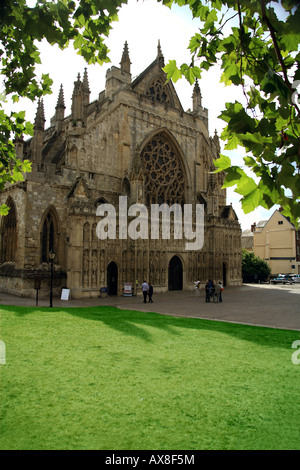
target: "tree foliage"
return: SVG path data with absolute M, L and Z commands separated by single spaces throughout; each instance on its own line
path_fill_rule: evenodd
M 108 62 L 108 50 L 103 40 L 108 35 L 113 21 L 117 19 L 118 8 L 127 0 L 82 0 L 78 1 L 60 0 L 53 1 L 43 0 L 37 0 L 33 7 L 28 6 L 26 0 L 0 0 L 0 48 L 1 72 L 4 88 L 0 101 L 0 192 L 4 187 L 6 183 L 14 183 L 23 179 L 23 172 L 30 171 L 31 165 L 29 161 L 20 161 L 15 154 L 14 141 L 24 135 L 33 135 L 33 125 L 26 121 L 25 112 L 6 114 L 3 108 L 3 100 L 10 99 L 14 102 L 18 101 L 20 97 L 26 97 L 33 101 L 50 92 L 52 81 L 48 74 L 43 74 L 40 80 L 36 75 L 36 65 L 40 63 L 39 45 L 42 40 L 46 40 L 51 45 L 57 44 L 62 50 L 72 43 L 76 51 L 90 64 Z M 9 208 L 3 204 L 0 208 L 0 214 L 5 215 Z
M 225 149 L 230 150 L 243 147 L 247 153 L 242 165 L 234 167 L 228 157 L 223 155 L 214 162 L 218 170 L 226 173 L 225 187 L 236 186 L 235 191 L 240 194 L 244 212 L 248 213 L 260 205 L 268 209 L 277 203 L 283 207 L 284 213 L 297 226 L 300 215 L 299 193 L 300 189 L 300 137 L 299 104 L 297 88 L 300 83 L 299 54 L 298 49 L 300 34 L 300 8 L 296 0 L 157 0 L 170 8 L 175 3 L 180 6 L 189 6 L 194 18 L 199 19 L 199 29 L 191 39 L 189 45 L 191 61 L 178 67 L 175 60 L 170 61 L 165 68 L 168 78 L 175 81 L 184 76 L 191 83 L 200 78 L 202 71 L 218 65 L 221 71 L 220 80 L 226 85 L 233 84 L 243 89 L 245 102 L 228 102 L 220 117 L 227 123 L 221 136 L 226 143 Z M 43 39 L 64 49 L 72 43 L 75 49 L 89 63 L 101 63 L 109 61 L 107 48 L 104 41 L 117 17 L 119 9 L 128 0 L 37 0 L 34 7 L 29 7 L 25 0 L 1 0 L 0 5 L 0 58 L 2 62 L 1 74 L 4 78 L 4 95 L 16 101 L 22 96 L 33 100 L 50 92 L 51 80 L 45 73 L 40 80 L 36 77 L 35 66 L 40 63 L 38 45 Z M 30 168 L 30 162 L 20 162 L 14 152 L 13 140 L 24 134 L 33 134 L 32 126 L 26 122 L 24 113 L 5 114 L 0 104 L 0 191 L 6 182 L 14 182 L 22 177 L 22 172 Z M 244 170 L 241 166 L 249 168 L 250 172 Z
M 243 282 L 266 281 L 271 273 L 271 269 L 268 263 L 264 260 L 260 258 L 255 256 L 254 253 L 251 253 L 243 249 L 242 254 L 242 272 Z
M 227 85 L 234 85 L 243 89 L 244 103 L 238 101 L 227 103 L 220 116 L 226 124 L 221 137 L 226 143 L 225 150 L 232 150 L 242 146 L 247 152 L 242 166 L 234 166 L 228 156 L 222 155 L 215 163 L 218 171 L 224 171 L 226 175 L 224 187 L 236 186 L 235 191 L 241 195 L 241 201 L 244 212 L 248 213 L 260 205 L 269 210 L 275 203 L 283 207 L 283 214 L 289 217 L 294 224 L 298 225 L 300 214 L 299 196 L 300 192 L 300 104 L 296 87 L 300 84 L 299 58 L 298 48 L 300 37 L 300 9 L 299 2 L 295 0 L 224 0 L 212 0 L 208 2 L 197 0 L 165 0 L 167 4 L 189 5 L 194 18 L 200 18 L 201 26 L 188 44 L 191 55 L 191 63 L 177 67 L 175 60 L 170 61 L 165 68 L 168 78 L 174 81 L 183 76 L 191 83 L 201 76 L 201 72 L 219 64 L 221 72 L 220 81 Z M 244 171 L 243 166 L 251 171 Z

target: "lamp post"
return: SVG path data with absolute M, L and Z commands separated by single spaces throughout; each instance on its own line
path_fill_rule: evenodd
M 55 253 L 51 248 L 51 251 L 49 253 L 49 257 L 51 264 L 51 268 L 50 285 L 50 307 L 53 307 L 52 303 L 53 291 L 52 293 L 53 281 L 53 262 L 55 257 Z

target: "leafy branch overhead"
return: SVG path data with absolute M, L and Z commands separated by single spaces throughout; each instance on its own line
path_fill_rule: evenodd
M 248 213 L 260 205 L 268 209 L 277 204 L 283 207 L 285 215 L 290 217 L 292 222 L 297 225 L 300 217 L 300 123 L 299 118 L 300 104 L 296 87 L 300 85 L 299 54 L 298 49 L 300 38 L 300 9 L 299 2 L 295 0 L 270 1 L 266 0 L 212 0 L 208 2 L 202 1 L 173 0 L 162 3 L 184 5 L 188 5 L 194 16 L 201 21 L 201 27 L 191 39 L 189 45 L 191 56 L 191 62 L 177 67 L 175 60 L 170 61 L 165 68 L 168 78 L 174 81 L 183 76 L 191 83 L 197 78 L 201 77 L 201 72 L 217 65 L 221 69 L 220 81 L 227 85 L 233 85 L 243 88 L 244 103 L 235 102 L 227 103 L 220 116 L 226 124 L 221 137 L 226 142 L 225 149 L 232 150 L 241 147 L 247 152 L 243 163 L 250 171 L 245 171 L 239 166 L 233 166 L 228 156 L 222 155 L 215 162 L 218 171 L 224 171 L 226 175 L 224 187 L 236 186 L 235 191 L 240 194 L 244 212 Z
M 227 103 L 220 117 L 227 123 L 221 137 L 226 142 L 225 149 L 230 150 L 242 147 L 247 153 L 243 165 L 249 169 L 249 174 L 239 166 L 232 166 L 229 158 L 222 155 L 214 162 L 218 170 L 226 173 L 225 186 L 236 186 L 235 191 L 240 194 L 244 211 L 248 212 L 260 205 L 269 209 L 275 204 L 280 204 L 295 225 L 300 216 L 299 194 L 300 190 L 300 137 L 299 104 L 297 88 L 300 83 L 299 54 L 298 49 L 300 34 L 300 8 L 297 0 L 156 0 L 170 8 L 175 4 L 189 7 L 194 17 L 199 19 L 199 29 L 191 39 L 189 45 L 191 63 L 177 66 L 175 58 L 165 66 L 167 77 L 175 82 L 183 76 L 191 83 L 201 77 L 202 71 L 218 65 L 221 71 L 220 80 L 226 85 L 235 85 L 243 89 L 244 102 Z M 128 0 L 37 0 L 34 7 L 28 7 L 26 0 L 1 0 L 0 5 L 0 45 L 1 73 L 4 78 L 4 95 L 17 102 L 20 96 L 33 100 L 51 92 L 51 79 L 47 74 L 37 79 L 35 67 L 40 61 L 38 46 L 42 39 L 63 49 L 72 43 L 76 51 L 89 63 L 101 63 L 109 61 L 108 50 L 104 41 L 118 16 L 119 9 Z M 13 141 L 25 135 L 32 135 L 32 126 L 24 120 L 26 115 L 13 113 L 8 117 L 3 110 L 0 103 L 0 191 L 7 182 L 12 183 L 22 178 L 22 172 L 30 170 L 30 162 L 20 162 L 15 154 Z
M 60 0 L 55 1 L 43 0 L 37 0 L 34 7 L 28 7 L 26 0 L 0 0 L 0 43 L 1 77 L 5 89 L 0 97 L 0 191 L 8 183 L 14 183 L 23 179 L 23 173 L 30 170 L 31 162 L 19 160 L 15 153 L 14 142 L 24 136 L 33 134 L 33 126 L 25 120 L 25 113 L 12 113 L 8 116 L 3 109 L 3 101 L 8 98 L 15 102 L 21 97 L 26 97 L 33 101 L 42 96 L 51 92 L 52 79 L 47 74 L 43 74 L 40 80 L 36 75 L 36 65 L 41 63 L 38 46 L 43 39 L 52 45 L 56 44 L 62 49 L 67 48 L 72 41 L 75 50 L 89 63 L 98 63 L 109 62 L 108 50 L 104 42 L 104 37 L 108 36 L 112 22 L 116 20 L 119 7 L 127 1 L 121 0 L 82 0 L 78 1 Z M 9 209 L 3 204 L 0 208 L 0 215 L 5 215 Z

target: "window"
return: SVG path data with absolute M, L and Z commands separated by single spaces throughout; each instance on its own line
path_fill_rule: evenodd
M 143 171 L 145 179 L 146 199 L 147 205 L 156 203 L 159 204 L 166 203 L 170 205 L 175 203 L 184 204 L 184 195 L 185 185 L 184 168 L 177 150 L 172 143 L 164 133 L 160 133 L 153 137 L 146 145 L 142 153 Z
M 44 222 L 42 226 L 41 239 L 41 262 L 49 262 L 49 251 L 57 251 L 57 226 L 53 211 L 51 209 L 45 217 Z
M 169 95 L 167 91 L 167 87 L 162 77 L 158 77 L 158 78 L 152 81 L 147 90 L 146 95 L 154 101 L 155 101 L 163 103 L 170 104 L 170 99 Z
M 0 261 L 1 263 L 8 262 L 16 262 L 17 240 L 17 222 L 15 205 L 10 196 L 6 204 L 10 209 L 8 215 L 2 216 L 1 231 L 1 246 Z
M 283 225 L 283 221 L 278 221 L 278 225 Z

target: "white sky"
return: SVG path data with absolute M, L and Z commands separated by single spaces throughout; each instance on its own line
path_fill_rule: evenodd
M 133 78 L 140 74 L 156 57 L 158 40 L 160 41 L 165 63 L 174 58 L 179 66 L 184 62 L 189 63 L 190 57 L 187 47 L 190 39 L 195 33 L 199 25 L 199 21 L 193 20 L 189 8 L 176 6 L 171 10 L 154 0 L 128 0 L 128 5 L 123 5 L 119 13 L 119 21 L 115 22 L 106 43 L 110 51 L 109 56 L 111 64 L 89 66 L 72 48 L 62 51 L 57 47 L 50 46 L 46 43 L 40 47 L 42 64 L 37 69 L 39 74 L 48 73 L 53 81 L 53 94 L 44 97 L 46 128 L 50 123 L 50 119 L 54 114 L 61 82 L 63 85 L 66 110 L 65 115 L 70 114 L 73 85 L 78 73 L 82 75 L 85 67 L 87 67 L 91 94 L 91 101 L 97 99 L 99 92 L 105 89 L 105 77 L 107 69 L 113 65 L 119 67 L 125 41 L 127 40 L 131 63 L 131 73 Z M 208 72 L 204 72 L 199 83 L 201 89 L 203 106 L 209 109 L 209 132 L 212 137 L 216 128 L 219 135 L 225 125 L 223 121 L 217 118 L 224 107 L 226 101 L 242 99 L 242 95 L 238 93 L 236 87 L 225 87 L 219 83 L 219 75 L 216 69 Z M 251 224 L 260 220 L 269 218 L 274 211 L 275 207 L 270 211 L 259 209 L 245 216 L 239 202 L 240 196 L 230 188 L 227 191 L 227 204 L 231 203 L 236 212 L 243 230 L 250 228 Z M 193 87 L 183 78 L 174 85 L 185 111 L 192 107 L 192 95 Z M 18 104 L 18 109 L 26 109 L 26 118 L 33 122 L 36 111 L 36 104 L 27 101 Z M 242 156 L 236 151 L 228 154 L 232 156 L 232 163 L 243 165 Z

